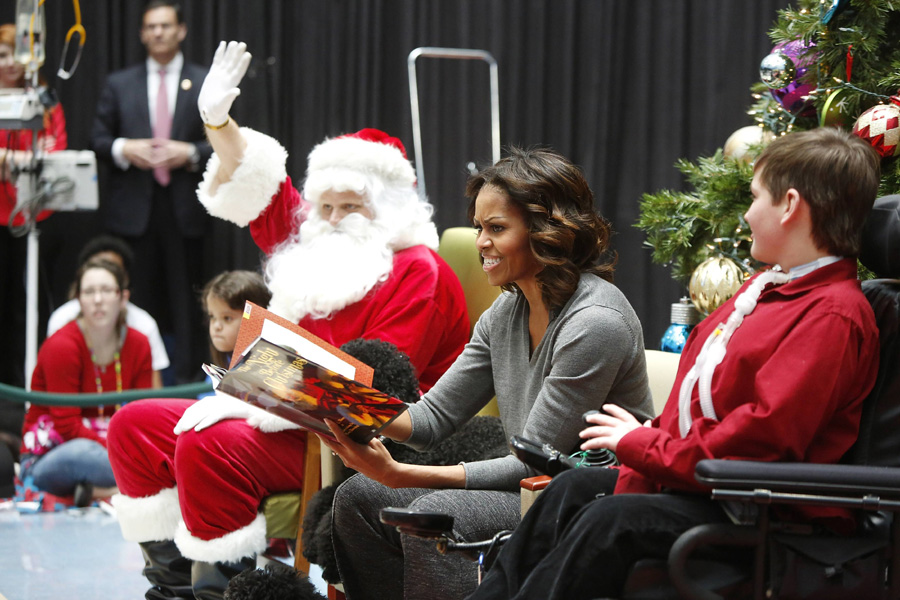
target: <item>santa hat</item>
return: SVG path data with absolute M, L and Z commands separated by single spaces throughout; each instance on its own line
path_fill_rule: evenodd
M 401 141 L 377 129 L 367 128 L 354 133 L 326 140 L 315 147 L 310 154 L 303 196 L 307 202 L 316 203 L 326 190 L 351 191 L 377 199 L 375 209 L 376 217 L 391 225 L 396 234 L 390 244 L 395 251 L 421 243 L 436 250 L 438 243 L 436 229 L 431 219 L 431 206 L 420 199 L 414 188 L 416 177 Z M 220 185 L 214 195 L 210 193 L 220 165 L 218 156 L 213 153 L 197 191 L 198 198 L 210 214 L 233 222 L 244 228 L 264 211 L 287 178 L 285 166 L 287 152 L 275 139 L 243 126 L 240 131 L 247 145 L 241 162 L 228 182 Z
M 364 178 L 375 178 L 387 188 L 413 188 L 416 180 L 415 172 L 407 157 L 404 146 L 400 140 L 374 128 L 366 128 L 354 133 L 328 139 L 314 147 L 308 158 L 307 178 L 304 187 L 304 197 L 311 202 L 317 202 L 320 194 L 329 189 L 340 191 L 350 190 L 360 192 L 364 189 Z

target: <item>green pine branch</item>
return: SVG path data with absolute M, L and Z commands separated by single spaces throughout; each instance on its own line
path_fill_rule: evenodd
M 800 0 L 795 7 L 779 11 L 769 34 L 774 44 L 801 39 L 808 47 L 807 55 L 812 63 L 804 79 L 817 85 L 809 99 L 816 108 L 816 116 L 802 117 L 788 113 L 773 98 L 768 88 L 760 82 L 751 86 L 752 102 L 748 113 L 759 126 L 775 135 L 785 135 L 819 126 L 819 117 L 832 94 L 836 94 L 846 116 L 843 127 L 850 129 L 862 112 L 900 93 L 900 46 L 895 37 L 900 29 L 900 0 L 851 0 L 845 10 L 826 24 L 821 19 L 830 3 L 817 0 Z M 681 158 L 676 164 L 692 191 L 664 191 L 644 194 L 640 202 L 640 216 L 635 226 L 646 233 L 646 244 L 653 249 L 652 261 L 671 267 L 675 280 L 687 283 L 694 268 L 708 257 L 720 253 L 728 254 L 749 268 L 753 268 L 742 217 L 751 200 L 749 186 L 752 176 L 752 164 L 724 157 L 720 149 L 712 156 L 690 161 Z M 881 195 L 900 193 L 900 158 L 887 158 L 882 161 Z M 748 156 L 753 159 L 762 148 L 752 148 Z M 848 82 L 848 52 L 853 59 Z

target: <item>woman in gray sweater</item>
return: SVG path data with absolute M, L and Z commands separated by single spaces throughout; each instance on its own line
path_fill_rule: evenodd
M 548 444 L 566 453 L 578 450 L 582 413 L 614 402 L 643 420 L 653 417 L 640 322 L 624 295 L 611 283 L 615 258 L 608 250 L 610 225 L 594 211 L 592 193 L 579 168 L 554 151 L 512 149 L 509 156 L 471 177 L 467 185 L 469 214 L 477 233 L 476 241 L 488 281 L 506 290 L 478 320 L 469 345 L 434 387 L 383 432 L 387 437 L 425 451 L 456 431 L 496 395 L 505 433 Z M 333 530 L 336 559 L 348 599 L 382 599 L 463 598 L 477 586 L 477 566 L 463 557 L 438 555 L 434 542 L 400 534 L 378 521 L 380 508 L 402 506 L 454 515 L 454 531 L 462 540 L 475 541 L 516 526 L 519 519 L 519 481 L 536 473 L 511 454 L 501 458 L 449 466 L 410 465 L 396 462 L 378 440 L 359 446 L 333 427 L 337 442 L 324 441 L 348 466 L 362 473 L 344 482 L 335 495 Z

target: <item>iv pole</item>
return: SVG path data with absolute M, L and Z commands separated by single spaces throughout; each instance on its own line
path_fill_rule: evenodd
M 31 202 L 39 196 L 40 169 L 43 159 L 43 152 L 38 142 L 38 133 L 43 127 L 45 108 L 38 99 L 39 69 L 44 61 L 45 25 L 43 11 L 44 0 L 17 0 L 16 43 L 15 59 L 26 66 L 26 87 L 30 77 L 31 87 L 24 90 L 21 98 L 23 114 L 18 118 L 3 119 L 0 114 L 0 128 L 32 131 L 31 163 L 28 174 L 31 179 L 31 191 L 35 198 L 17 198 L 17 208 L 27 202 L 23 209 L 27 233 L 26 260 L 25 388 L 30 391 L 32 373 L 35 367 L 38 348 L 38 295 L 39 231 L 36 224 L 42 206 L 40 202 Z M 79 62 L 85 41 L 85 30 L 81 23 L 81 15 L 78 0 L 73 0 L 76 22 L 67 33 L 57 76 L 65 80 L 70 78 Z M 70 41 L 74 34 L 79 34 L 79 46 L 73 63 L 68 71 L 64 67 Z
M 39 238 L 40 232 L 36 225 L 36 215 L 28 209 L 25 216 L 28 229 L 26 249 L 26 311 L 25 334 L 25 368 L 24 373 L 26 390 L 31 390 L 31 375 L 36 365 L 38 338 L 38 290 Z M 39 174 L 37 168 L 39 161 L 40 148 L 38 142 L 38 131 L 44 125 L 42 115 L 31 125 L 32 133 L 32 155 L 30 172 L 26 175 L 31 177 L 33 182 L 31 189 L 36 191 L 38 187 Z
M 39 206 L 29 207 L 23 211 L 27 230 L 26 259 L 26 312 L 25 335 L 25 390 L 31 390 L 31 375 L 36 364 L 38 332 L 38 289 L 39 231 L 36 226 L 36 219 Z M 25 64 L 26 72 L 26 89 L 30 78 L 31 88 L 24 90 L 24 103 L 34 102 L 39 81 L 38 71 L 43 60 L 42 50 L 44 27 L 42 8 L 42 0 L 19 0 L 17 7 L 17 35 L 16 60 L 21 60 L 26 49 L 28 60 Z M 39 177 L 38 168 L 41 150 L 38 140 L 38 132 L 43 126 L 44 110 L 39 110 L 31 118 L 9 121 L 6 129 L 32 130 L 31 163 L 28 176 L 32 178 L 31 190 L 37 194 Z M 27 31 L 28 44 L 20 43 L 19 36 L 24 36 Z M 17 204 L 21 204 L 24 200 L 17 197 Z
M 26 278 L 25 287 L 26 299 L 25 348 L 25 387 L 30 391 L 30 377 L 36 363 L 38 330 L 38 285 L 39 233 L 30 207 L 22 211 L 26 222 L 24 226 L 28 229 L 26 247 Z M 0 119 L 0 129 L 17 130 L 32 130 L 32 152 L 31 163 L 28 173 L 18 175 L 31 177 L 33 183 L 30 189 L 37 190 L 39 175 L 36 168 L 39 163 L 41 151 L 38 142 L 38 132 L 43 126 L 43 112 L 30 119 Z M 23 199 L 18 199 L 19 204 Z
M 27 237 L 26 262 L 26 337 L 25 360 L 25 389 L 31 391 L 31 375 L 36 365 L 38 330 L 38 289 L 39 233 L 36 224 L 32 224 Z M 33 156 L 37 156 L 38 148 L 37 133 L 36 129 L 33 133 Z M 34 177 L 35 184 L 31 189 L 37 189 L 37 174 L 34 170 L 29 176 Z

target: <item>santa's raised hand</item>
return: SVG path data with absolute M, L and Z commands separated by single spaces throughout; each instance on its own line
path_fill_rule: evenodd
M 207 126 L 214 129 L 222 127 L 228 123 L 230 109 L 235 99 L 241 92 L 238 86 L 247 71 L 252 56 L 246 49 L 246 43 L 233 41 L 227 43 L 222 41 L 216 50 L 212 64 L 201 88 L 198 98 L 198 106 L 202 119 Z

